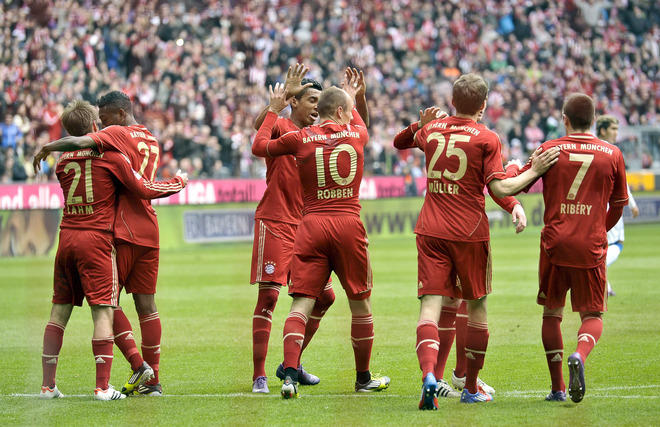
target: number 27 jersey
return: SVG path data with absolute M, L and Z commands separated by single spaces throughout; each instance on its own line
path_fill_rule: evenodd
M 131 126 L 109 126 L 98 132 L 86 135 L 93 138 L 100 152 L 108 150 L 120 152 L 129 158 L 131 167 L 146 179 L 153 181 L 155 177 L 159 161 L 159 144 L 155 137 L 143 125 L 133 125 Z M 149 200 L 143 200 L 130 191 L 120 190 L 117 196 L 117 211 L 115 223 L 115 239 L 140 246 L 159 248 L 159 233 L 157 215 Z

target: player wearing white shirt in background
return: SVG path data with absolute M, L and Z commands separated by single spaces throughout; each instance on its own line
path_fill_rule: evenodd
M 625 239 L 623 216 L 607 234 L 608 246 L 606 261 L 607 268 L 617 260 L 623 248 L 623 243 Z M 598 118 L 596 125 L 598 138 L 615 145 L 618 133 L 618 121 L 614 116 L 604 115 Z M 639 210 L 630 190 L 629 184 L 628 189 L 629 204 L 632 213 L 632 217 L 635 218 L 639 215 Z M 615 293 L 608 280 L 608 295 L 614 297 Z

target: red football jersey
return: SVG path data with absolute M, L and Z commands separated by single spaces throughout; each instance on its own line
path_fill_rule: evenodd
M 64 207 L 61 228 L 92 229 L 112 231 L 116 216 L 115 203 L 117 183 L 119 183 L 139 197 L 148 198 L 166 197 L 179 191 L 183 188 L 183 182 L 181 178 L 176 177 L 170 181 L 157 183 L 144 180 L 132 170 L 127 158 L 121 154 L 116 152 L 99 153 L 94 150 L 87 149 L 64 153 L 60 156 L 56 169 L 56 174 L 64 195 Z
M 302 220 L 303 197 L 296 162 L 294 156 L 280 156 L 266 159 L 266 179 L 267 187 L 261 200 L 256 208 L 255 219 L 266 219 L 298 225 Z M 277 117 L 272 129 L 271 139 L 276 139 L 289 132 L 293 132 L 301 130 L 288 118 Z
M 418 123 L 416 121 L 396 134 L 393 143 L 394 147 L 400 150 L 408 149 L 416 147 L 422 149 L 415 144 L 414 138 L 415 134 L 418 130 Z M 501 199 L 494 195 L 488 185 L 487 187 L 488 192 L 493 200 L 503 209 L 509 213 L 512 213 L 514 207 L 520 203 L 514 196 L 507 196 Z
M 269 111 L 255 139 L 252 150 L 255 155 L 266 157 L 274 157 L 289 154 L 295 156 L 304 193 L 303 215 L 314 213 L 332 213 L 360 215 L 359 190 L 363 174 L 364 158 L 364 147 L 368 141 L 368 134 L 365 126 L 350 124 L 340 125 L 327 121 L 319 125 L 307 127 L 299 131 L 286 134 L 277 139 L 270 140 L 271 128 L 278 116 Z
M 502 179 L 506 177 L 502 164 L 500 140 L 498 136 L 483 125 L 466 118 L 451 117 L 431 121 L 416 133 L 414 139 L 416 144 L 425 152 L 427 172 L 427 186 L 425 200 L 414 233 L 455 241 L 468 242 L 489 241 L 489 223 L 485 211 L 484 187 L 493 179 Z
M 133 125 L 131 126 L 109 126 L 96 133 L 87 134 L 95 140 L 100 153 L 107 150 L 118 151 L 130 159 L 131 167 L 142 176 L 153 181 L 159 164 L 159 145 L 155 137 L 143 125 Z M 156 213 L 149 201 L 140 199 L 131 192 L 122 191 L 118 192 L 117 208 L 117 216 L 115 226 L 115 239 L 142 246 L 159 248 L 159 233 Z
M 542 176 L 545 208 L 541 244 L 554 265 L 583 268 L 592 268 L 605 261 L 607 247 L 606 218 L 608 206 L 625 206 L 628 202 L 628 198 L 624 159 L 620 151 L 617 147 L 602 141 L 590 134 L 574 134 L 545 142 L 540 146 L 545 150 L 557 146 L 561 149 L 558 162 Z M 532 163 L 528 162 L 520 171 L 521 173 L 530 168 Z

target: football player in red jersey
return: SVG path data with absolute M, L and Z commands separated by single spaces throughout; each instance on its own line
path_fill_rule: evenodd
M 367 129 L 354 107 L 353 98 L 361 87 L 355 74 L 344 85 L 350 92 L 334 87 L 326 89 L 321 94 L 317 107 L 321 124 L 286 134 L 277 139 L 271 139 L 272 127 L 279 113 L 287 104 L 287 87 L 279 83 L 270 88 L 271 96 L 269 110 L 253 144 L 253 154 L 262 157 L 295 156 L 304 193 L 303 202 L 303 218 L 295 238 L 289 293 L 294 299 L 284 327 L 283 338 L 285 378 L 281 394 L 285 398 L 298 397 L 297 382 L 298 378 L 297 363 L 305 335 L 306 325 L 316 302 L 320 298 L 332 271 L 336 273 L 347 295 L 352 315 L 351 334 L 356 366 L 355 390 L 359 392 L 379 391 L 389 387 L 389 377 L 372 377 L 369 368 L 374 335 L 370 300 L 372 276 L 368 253 L 368 242 L 365 229 L 360 219 L 359 189 L 362 178 L 364 162 L 364 147 L 368 140 Z
M 253 334 L 253 393 L 269 393 L 265 365 L 272 322 L 272 318 L 281 288 L 288 283 L 295 233 L 302 218 L 302 191 L 295 161 L 292 155 L 266 159 L 266 177 L 267 187 L 261 200 L 256 209 L 253 250 L 250 283 L 259 285 L 257 304 L 254 311 L 252 328 Z M 293 132 L 314 124 L 318 116 L 316 106 L 323 86 L 317 81 L 303 78 L 307 71 L 306 67 L 298 64 L 294 67 L 290 67 L 287 76 L 287 83 L 296 89 L 290 98 L 291 113 L 289 118 L 278 117 L 273 126 L 271 138 L 277 138 L 289 132 Z M 318 328 L 322 317 L 335 300 L 335 294 L 329 282 L 316 304 L 305 334 L 304 349 Z M 304 385 L 316 385 L 319 381 L 318 377 L 308 373 L 298 364 L 299 382 Z M 254 128 L 258 130 L 268 110 L 268 105 L 255 121 Z M 284 371 L 281 364 L 275 374 L 283 379 Z
M 557 153 L 553 151 L 536 155 L 533 169 L 514 180 L 507 179 L 502 164 L 500 142 L 496 134 L 477 122 L 486 107 L 488 86 L 484 79 L 473 74 L 462 75 L 454 84 L 452 102 L 456 110 L 455 116 L 431 120 L 415 133 L 412 146 L 418 146 L 426 153 L 427 187 L 425 199 L 416 227 L 418 254 L 418 296 L 421 303 L 416 350 L 424 380 L 419 409 L 437 409 L 437 381 L 434 374 L 440 347 L 438 327 L 442 306 L 450 306 L 457 297 L 468 301 L 468 320 L 465 349 L 468 360 L 466 382 L 460 401 L 467 403 L 490 401 L 493 397 L 478 386 L 478 374 L 483 365 L 488 341 L 486 297 L 491 291 L 491 265 L 488 221 L 485 213 L 484 186 L 488 185 L 495 196 L 502 198 L 518 191 L 552 164 Z
M 253 316 L 253 393 L 269 393 L 265 365 L 273 314 L 282 286 L 288 284 L 295 233 L 302 218 L 302 190 L 294 156 L 266 158 L 266 174 L 267 188 L 255 212 L 255 226 L 250 284 L 259 283 L 258 299 Z M 289 118 L 278 117 L 272 128 L 271 138 L 275 139 L 289 132 L 293 132 L 314 124 L 318 118 L 317 105 L 319 96 L 323 88 L 319 82 L 304 77 L 309 69 L 303 64 L 297 64 L 288 69 L 286 84 L 290 88 L 289 93 L 291 113 Z M 318 329 L 321 319 L 335 300 L 335 294 L 329 280 L 320 298 L 316 303 L 307 323 L 301 354 L 307 346 Z M 362 84 L 360 92 L 356 93 L 356 106 L 364 121 L 368 123 L 368 110 L 366 102 L 366 86 Z M 316 385 L 320 380 L 314 375 L 307 373 L 299 362 L 298 369 L 298 380 L 300 385 Z M 255 121 L 254 126 L 257 131 L 269 110 L 268 105 Z M 276 370 L 277 377 L 284 381 L 284 367 L 281 363 Z M 363 83 L 363 75 L 354 70 L 346 70 L 347 79 L 355 72 Z
M 456 392 L 443 378 L 446 364 L 451 348 L 456 336 L 456 366 L 452 375 L 452 385 L 461 391 L 465 388 L 467 362 L 464 346 L 467 329 L 467 302 L 459 298 L 444 298 L 438 322 L 439 346 L 438 357 L 434 371 L 434 375 L 437 381 L 436 397 L 460 397 L 460 393 Z M 402 150 L 416 147 L 414 140 L 414 134 L 432 120 L 448 118 L 448 114 L 436 107 L 430 107 L 420 113 L 420 120 L 412 123 L 397 134 L 393 142 L 394 147 Z M 491 188 L 487 187 L 489 193 L 495 202 L 503 209 L 512 215 L 512 220 L 516 227 L 516 234 L 520 233 L 525 229 L 527 222 L 526 216 L 521 204 L 515 197 L 509 196 L 500 199 L 493 194 Z M 477 382 L 487 394 L 492 394 L 496 391 L 478 377 Z M 481 114 L 475 121 L 481 122 Z
M 134 372 L 122 390 L 127 394 L 133 392 L 157 396 L 162 394 L 159 376 L 160 347 L 162 328 L 154 297 L 156 291 L 159 257 L 159 233 L 156 213 L 149 201 L 141 200 L 131 191 L 118 191 L 117 212 L 114 229 L 117 248 L 117 260 L 120 276 L 120 283 L 128 293 L 132 293 L 139 319 L 142 339 L 142 357 L 138 354 L 128 319 L 119 306 L 115 309 L 114 324 L 115 335 L 123 338 L 116 343 L 131 365 Z M 130 161 L 131 167 L 142 176 L 153 180 L 156 174 L 160 154 L 158 140 L 143 126 L 138 124 L 133 115 L 132 103 L 126 94 L 118 91 L 111 91 L 98 99 L 99 115 L 104 129 L 82 136 L 69 136 L 45 145 L 35 157 L 33 164 L 36 171 L 41 160 L 54 151 L 70 151 L 93 147 L 100 152 L 117 151 L 125 155 Z M 140 362 L 141 357 L 153 368 L 155 377 L 144 384 L 139 384 L 145 368 Z
M 551 401 L 566 401 L 562 370 L 563 356 L 563 340 L 560 327 L 567 293 L 570 288 L 572 309 L 580 314 L 582 323 L 578 331 L 577 350 L 568 357 L 569 374 L 569 396 L 573 402 L 581 402 L 585 393 L 584 362 L 602 334 L 602 313 L 607 310 L 607 281 L 606 268 L 607 232 L 617 223 L 628 200 L 628 195 L 624 161 L 621 151 L 615 146 L 600 140 L 589 132 L 596 116 L 593 98 L 581 93 L 573 93 L 566 98 L 562 110 L 566 136 L 543 143 L 539 149 L 548 151 L 557 148 L 561 150 L 557 166 L 550 169 L 542 177 L 545 209 L 540 251 L 538 304 L 544 305 L 542 336 L 552 383 L 551 392 L 545 399 Z M 507 168 L 507 174 L 511 176 L 530 170 L 529 162 L 519 171 L 516 165 Z
M 113 232 L 116 213 L 115 205 L 117 189 L 122 186 L 142 198 L 166 197 L 183 189 L 187 183 L 187 174 L 178 175 L 168 182 L 156 183 L 145 180 L 131 169 L 128 159 L 122 154 L 115 152 L 100 153 L 92 149 L 85 149 L 62 154 L 56 167 L 56 173 L 65 197 L 65 203 L 55 264 L 53 306 L 50 319 L 45 330 L 42 359 L 43 375 L 41 398 L 50 399 L 63 396 L 55 384 L 55 376 L 64 330 L 69 319 L 74 305 L 82 306 L 82 300 L 85 296 L 92 311 L 94 330 L 92 345 L 97 368 L 95 400 L 118 400 L 126 396 L 108 385 L 113 356 L 113 309 L 118 303 L 119 288 Z M 87 101 L 74 101 L 64 110 L 61 119 L 63 125 L 72 135 L 81 135 L 95 130 L 96 110 Z M 147 365 L 144 376 L 154 375 Z

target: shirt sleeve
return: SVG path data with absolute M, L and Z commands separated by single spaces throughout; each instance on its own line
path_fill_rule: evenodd
M 288 154 L 294 154 L 297 140 L 300 136 L 300 131 L 289 132 L 276 139 L 271 139 L 272 129 L 275 122 L 278 116 L 269 110 L 262 124 L 253 141 L 252 150 L 253 155 L 260 157 L 275 157 Z
M 363 120 L 356 108 L 354 107 L 352 111 L 352 118 L 350 123 L 353 125 L 357 126 L 361 126 L 365 128 L 366 128 L 366 125 Z
M 506 173 L 502 165 L 501 144 L 499 138 L 495 133 L 488 131 L 491 133 L 485 142 L 483 164 L 485 180 L 486 184 L 487 184 L 494 179 L 506 179 Z
M 629 185 L 627 185 L 629 202 L 629 206 L 632 208 L 636 208 L 637 206 L 637 204 L 632 194 L 631 189 Z
M 418 122 L 413 122 L 412 124 L 397 133 L 394 139 L 393 144 L 396 149 L 402 150 L 416 147 L 415 139 L 415 135 L 418 130 Z
M 94 140 L 97 146 L 98 151 L 101 153 L 108 150 L 120 152 L 126 154 L 121 140 L 118 136 L 114 131 L 115 126 L 110 126 L 99 131 L 95 133 L 91 133 L 86 135 Z
M 617 164 L 614 182 L 613 190 L 609 200 L 610 206 L 624 206 L 628 204 L 628 188 L 625 171 L 625 164 L 621 152 L 617 151 L 618 155 L 616 160 Z
M 125 155 L 114 152 L 108 152 L 104 155 L 111 166 L 111 170 L 118 180 L 130 191 L 136 194 L 143 199 L 152 199 L 166 197 L 179 192 L 184 188 L 183 179 L 177 176 L 169 181 L 152 182 L 144 179 L 135 171 L 131 168 L 129 159 Z

